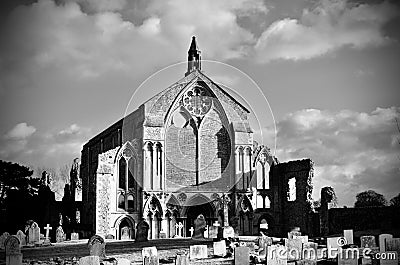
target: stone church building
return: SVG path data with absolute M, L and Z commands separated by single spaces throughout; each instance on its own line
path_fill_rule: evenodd
M 94 233 L 102 235 L 112 235 L 117 239 L 129 237 L 135 238 L 136 224 L 144 218 L 150 226 L 149 238 L 174 237 L 176 232 L 175 224 L 183 223 L 183 236 L 190 236 L 190 230 L 196 217 L 200 214 L 204 215 L 209 226 L 217 220 L 220 224 L 229 223 L 239 235 L 249 235 L 258 234 L 260 223 L 268 224 L 269 235 L 283 235 L 291 227 L 295 226 L 306 232 L 311 230 L 310 214 L 312 211 L 311 200 L 313 169 L 313 162 L 309 160 L 293 161 L 282 163 L 272 155 L 268 147 L 254 144 L 252 131 L 248 118 L 250 111 L 202 72 L 200 51 L 194 36 L 188 52 L 187 71 L 182 79 L 171 85 L 139 106 L 136 110 L 92 138 L 84 145 L 81 154 L 80 175 L 82 179 L 82 197 L 83 207 L 80 221 L 88 225 Z

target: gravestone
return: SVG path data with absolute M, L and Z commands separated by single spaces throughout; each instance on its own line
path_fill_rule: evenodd
M 208 238 L 209 236 L 208 230 L 209 226 L 207 224 L 204 231 L 204 238 Z
M 7 232 L 4 232 L 0 237 L 0 249 L 4 249 L 5 247 L 5 243 L 6 239 L 11 235 Z
M 293 227 L 289 233 L 288 231 L 288 239 L 293 239 L 293 236 L 301 236 L 300 228 L 298 227 L 294 227 L 294 229 Z
M 23 231 L 19 230 L 18 231 L 16 235 L 18 238 L 20 242 L 20 246 L 25 246 L 26 244 L 26 236 Z
M 380 234 L 379 237 L 379 248 L 381 253 L 385 252 L 386 250 L 386 242 L 388 239 L 392 239 L 393 237 L 393 235 L 389 234 Z
M 233 238 L 235 237 L 235 233 L 233 227 L 229 226 L 227 226 L 223 228 L 223 238 Z
M 245 246 L 239 246 L 241 247 L 236 247 L 234 250 L 234 264 L 237 265 L 248 265 L 250 261 L 250 257 L 249 248 Z
M 56 242 L 59 243 L 64 242 L 65 234 L 63 230 L 62 226 L 58 226 L 58 228 L 56 230 Z
M 175 265 L 189 265 L 190 263 L 189 264 L 189 259 L 188 255 L 183 253 L 184 254 L 177 254 L 175 262 Z
M 390 239 L 387 239 L 386 242 L 386 251 L 396 251 L 399 255 L 400 253 L 400 238 L 394 238 Z
M 336 258 L 338 253 L 341 251 L 341 247 L 340 243 L 342 239 L 342 237 L 328 237 L 327 240 L 327 254 L 328 258 Z
M 33 244 L 39 243 L 40 239 L 40 228 L 36 222 L 33 222 L 29 228 L 28 229 L 28 244 Z
M 193 237 L 194 229 L 192 226 L 189 230 L 190 232 L 190 237 Z
M 317 254 L 318 248 L 318 244 L 313 242 L 306 242 L 308 243 L 303 243 L 303 247 L 302 258 L 305 260 L 317 260 L 318 255 Z
M 380 265 L 398 265 L 399 263 L 399 256 L 397 252 L 395 251 L 387 251 L 383 254 L 385 254 L 385 256 L 381 256 L 380 263 Z
M 261 231 L 261 235 L 258 239 L 259 252 L 259 256 L 261 259 L 265 259 L 268 250 L 268 246 L 272 245 L 272 238 L 270 238 L 263 233 Z
M 214 226 L 209 226 L 208 231 L 209 238 L 217 238 L 218 234 L 218 226 L 216 226 L 212 225 Z
M 183 222 L 178 222 L 180 223 L 176 223 L 175 226 L 175 237 L 182 237 L 183 235 L 183 227 L 184 227 L 182 223 Z
M 126 226 L 122 228 L 121 231 L 121 240 L 129 240 L 130 238 L 130 228 Z
M 50 240 L 49 233 L 51 229 L 52 231 L 52 226 L 51 228 L 49 224 L 48 223 L 46 227 L 44 227 L 44 230 L 46 230 L 46 235 L 44 241 L 45 244 L 50 244 Z
M 287 265 L 287 249 L 285 246 L 279 245 L 272 245 L 268 247 L 268 253 L 266 257 L 266 263 L 264 264 L 273 265 Z
M 71 234 L 71 241 L 75 241 L 79 240 L 79 233 L 74 232 L 72 233 Z
M 360 239 L 361 244 L 360 242 L 361 249 L 362 248 L 372 248 L 376 247 L 376 243 L 375 238 L 374 236 L 361 236 Z
M 79 265 L 100 265 L 100 257 L 98 256 L 86 256 L 79 259 Z
M 104 240 L 101 236 L 97 235 L 95 235 L 91 237 L 88 242 L 89 254 L 91 256 L 99 256 L 100 258 L 104 258 L 106 257 L 105 250 L 105 246 L 106 244 Z
M 132 262 L 128 259 L 124 258 L 118 258 L 117 260 L 117 264 L 115 265 L 130 265 L 131 263 Z
M 194 228 L 194 234 L 192 238 L 195 239 L 204 239 L 204 233 L 206 225 L 206 221 L 203 215 L 201 213 L 196 219 L 194 222 L 195 227 Z
M 294 260 L 300 260 L 302 256 L 302 251 L 303 243 L 301 238 L 293 238 L 291 239 L 285 239 L 285 246 L 287 247 L 288 253 L 288 259 L 289 261 Z
M 145 220 L 143 217 L 142 220 L 137 224 L 136 241 L 137 242 L 141 242 L 148 241 L 149 225 Z
M 214 256 L 219 256 L 223 257 L 226 256 L 227 253 L 226 248 L 226 244 L 225 240 L 221 240 L 223 241 L 214 242 L 213 245 L 213 250 Z
M 358 265 L 358 258 L 357 251 L 352 251 L 354 250 L 358 250 L 356 249 L 346 248 L 348 249 L 342 249 L 338 254 L 338 265 Z
M 293 237 L 291 238 L 296 239 L 300 239 L 303 244 L 308 242 L 308 238 L 309 239 L 307 235 L 303 236 L 293 235 Z
M 347 229 L 349 230 L 343 230 L 343 235 L 346 240 L 347 245 L 354 244 L 353 237 L 353 230 L 351 229 Z
M 143 265 L 157 265 L 159 264 L 159 260 L 156 247 L 144 247 L 142 250 L 142 259 Z
M 13 235 L 6 238 L 4 245 L 5 247 L 6 261 L 6 265 L 22 265 L 22 255 L 20 249 L 20 243 L 19 238 Z
M 167 238 L 167 233 L 163 230 L 162 229 L 159 233 L 159 238 L 161 239 L 163 239 Z
M 191 245 L 190 248 L 190 259 L 204 259 L 208 257 L 207 252 L 207 245 Z

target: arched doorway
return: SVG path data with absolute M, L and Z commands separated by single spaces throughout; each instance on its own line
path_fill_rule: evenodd
M 261 216 L 258 221 L 258 232 L 260 233 L 261 229 L 262 230 L 267 233 L 267 235 L 271 236 L 273 233 L 274 223 L 274 219 L 269 214 L 265 214 Z
M 212 225 L 213 221 L 216 219 L 214 215 L 214 210 L 210 203 L 207 203 L 203 204 L 190 206 L 187 208 L 186 215 L 186 235 L 190 237 L 190 228 L 193 227 L 194 229 L 194 222 L 199 215 L 201 214 L 205 217 L 207 225 Z
M 123 240 L 127 240 L 134 239 L 135 237 L 135 226 L 134 221 L 133 221 L 126 217 L 124 217 L 121 221 L 118 228 L 118 239 Z

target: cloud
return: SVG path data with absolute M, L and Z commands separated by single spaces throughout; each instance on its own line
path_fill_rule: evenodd
M 0 139 L 0 159 L 4 160 L 20 162 L 35 167 L 51 167 L 56 168 L 71 162 L 74 158 L 79 157 L 83 145 L 93 134 L 89 128 L 83 128 L 76 124 L 73 124 L 65 128 L 58 131 L 48 132 L 38 132 L 33 135 L 31 128 L 30 131 L 31 135 L 21 133 L 22 129 L 15 134 L 19 138 L 4 137 Z M 8 135 L 16 128 L 23 127 L 18 125 L 6 135 Z M 24 127 L 34 127 L 24 125 Z
M 255 57 L 258 62 L 266 62 L 277 59 L 296 60 L 303 60 L 317 57 L 345 46 L 356 48 L 363 48 L 369 46 L 378 46 L 386 43 L 390 40 L 385 35 L 383 31 L 383 26 L 393 18 L 399 15 L 399 10 L 397 6 L 386 1 L 378 4 L 351 4 L 343 0 L 322 0 L 314 9 L 304 9 L 302 15 L 299 19 L 289 18 L 282 19 L 274 22 L 262 33 L 255 46 Z
M 8 138 L 16 140 L 20 140 L 25 139 L 29 137 L 34 133 L 36 132 L 36 128 L 32 126 L 27 125 L 27 123 L 23 122 L 25 123 L 20 123 L 18 124 L 8 132 L 6 133 L 5 137 Z
M 366 113 L 347 110 L 336 112 L 326 110 L 308 109 L 298 111 L 287 115 L 277 123 L 277 139 L 278 143 L 277 156 L 281 161 L 286 161 L 291 159 L 310 158 L 315 162 L 315 175 L 314 180 L 315 184 L 314 197 L 319 198 L 320 189 L 324 186 L 333 186 L 338 194 L 339 202 L 348 206 L 353 205 L 356 193 L 369 189 L 374 189 L 386 195 L 388 199 L 400 192 L 400 183 L 396 180 L 400 174 L 400 146 L 398 140 L 400 136 L 396 126 L 395 119 L 400 117 L 400 108 L 396 107 L 389 108 L 378 108 L 370 113 Z

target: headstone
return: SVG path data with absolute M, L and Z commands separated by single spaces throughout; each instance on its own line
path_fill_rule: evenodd
M 289 232 L 288 233 L 288 239 L 293 239 L 293 236 L 301 236 L 300 228 L 299 227 L 295 227 Z
M 249 248 L 245 246 L 239 246 L 241 247 L 236 247 L 234 250 L 234 264 L 237 265 L 248 265 L 250 261 L 250 257 Z
M 192 226 L 189 230 L 191 235 L 191 237 L 193 237 L 194 229 Z
M 266 257 L 266 263 L 264 264 L 273 265 L 287 265 L 287 249 L 285 246 L 279 245 L 272 245 L 268 247 L 268 253 Z
M 118 258 L 117 260 L 117 264 L 115 265 L 130 265 L 131 263 L 132 262 L 128 259 L 124 258 Z
M 58 226 L 58 228 L 56 230 L 56 242 L 59 243 L 63 242 L 64 240 L 64 236 L 65 234 L 63 230 L 62 226 Z
M 328 258 L 336 258 L 338 253 L 341 251 L 341 245 L 340 243 L 342 239 L 342 237 L 328 237 L 327 240 L 327 254 Z
M 126 226 L 122 228 L 121 231 L 121 240 L 129 240 L 130 238 L 130 228 Z
M 376 244 L 375 237 L 373 236 L 361 236 L 360 239 L 361 245 L 360 243 L 362 249 L 363 248 L 373 248 L 377 246 Z
M 399 263 L 399 256 L 397 252 L 395 251 L 386 251 L 385 253 L 381 253 L 380 265 L 398 265 Z
M 49 234 L 50 230 L 52 230 L 52 226 L 51 228 L 49 224 L 48 223 L 46 227 L 44 227 L 44 230 L 46 230 L 45 243 L 45 244 L 49 244 L 50 243 L 50 239 Z
M 162 229 L 159 233 L 159 238 L 161 239 L 163 239 L 167 238 L 167 233 L 163 230 Z
M 20 246 L 25 246 L 26 244 L 26 236 L 23 231 L 19 230 L 18 231 L 16 235 L 18 238 L 20 242 Z
M 221 240 L 223 241 L 214 242 L 213 245 L 213 252 L 215 256 L 219 256 L 223 257 L 226 256 L 227 252 L 226 251 L 226 244 L 225 240 Z
M 144 247 L 142 250 L 142 259 L 143 265 L 157 265 L 159 264 L 159 260 L 156 247 Z
M 89 252 L 90 256 L 99 256 L 100 258 L 104 258 L 106 257 L 105 250 L 105 246 L 106 244 L 104 240 L 101 236 L 97 235 L 95 235 L 91 237 L 88 242 Z
M 36 222 L 33 222 L 29 228 L 28 231 L 28 244 L 35 244 L 39 242 L 40 240 L 40 228 Z
M 263 233 L 261 233 L 261 235 L 258 239 L 259 252 L 259 256 L 261 259 L 265 259 L 268 250 L 268 246 L 272 245 L 272 238 L 270 238 Z
M 142 217 L 142 220 L 137 224 L 136 241 L 137 242 L 141 242 L 149 240 L 148 239 L 149 229 L 149 225 Z
M 400 253 L 400 238 L 394 238 L 390 239 L 387 239 L 386 242 L 386 251 L 396 251 L 399 255 Z
M 7 232 L 4 232 L 0 237 L 0 249 L 4 249 L 5 247 L 5 243 L 6 239 L 11 235 Z
M 344 237 L 346 240 L 347 245 L 354 244 L 353 237 L 353 230 L 351 229 L 347 230 L 343 230 L 343 233 Z
M 302 255 L 302 251 L 303 243 L 301 238 L 293 238 L 291 239 L 285 239 L 285 246 L 287 247 L 288 253 L 288 259 L 289 261 L 294 260 L 300 260 Z
M 79 240 L 79 233 L 74 232 L 72 233 L 71 234 L 71 241 L 75 241 Z
M 100 265 L 100 257 L 98 256 L 86 256 L 81 258 L 80 257 L 79 264 L 80 265 Z
M 352 249 L 353 248 L 348 248 L 346 249 L 342 249 L 338 254 L 338 265 L 358 265 L 358 253 L 356 248 Z
M 303 236 L 293 235 L 293 239 L 300 239 L 303 244 L 308 242 L 308 238 L 309 239 L 307 235 Z
M 6 238 L 4 245 L 5 245 L 6 263 L 6 265 L 22 265 L 22 255 L 20 249 L 20 243 L 19 238 L 13 235 Z
M 385 252 L 386 250 L 386 242 L 388 239 L 392 239 L 393 237 L 393 235 L 389 234 L 383 234 L 379 235 L 379 244 L 380 252 Z
M 223 238 L 233 238 L 235 237 L 235 233 L 233 227 L 229 226 L 227 226 L 223 228 Z
M 208 227 L 210 226 L 206 225 L 204 232 L 204 238 L 208 238 L 209 237 L 208 232 Z
M 214 226 L 209 226 L 208 230 L 208 234 L 209 238 L 217 238 L 218 232 L 218 226 L 216 226 L 212 225 Z
M 180 223 L 175 224 L 176 232 L 176 237 L 182 237 L 183 235 L 183 230 L 184 224 L 183 226 L 182 222 L 178 222 Z
M 204 217 L 201 213 L 196 219 L 194 222 L 195 227 L 194 234 L 192 238 L 195 239 L 204 239 L 204 233 L 206 225 L 206 222 Z
M 190 248 L 190 259 L 204 259 L 208 257 L 207 252 L 207 245 L 191 245 Z
M 318 248 L 318 244 L 313 242 L 306 242 L 308 243 L 303 243 L 303 247 L 302 258 L 305 260 L 317 260 L 318 255 L 317 254 Z
M 177 254 L 175 262 L 175 265 L 187 265 L 191 264 L 189 262 L 189 258 L 187 254 Z

